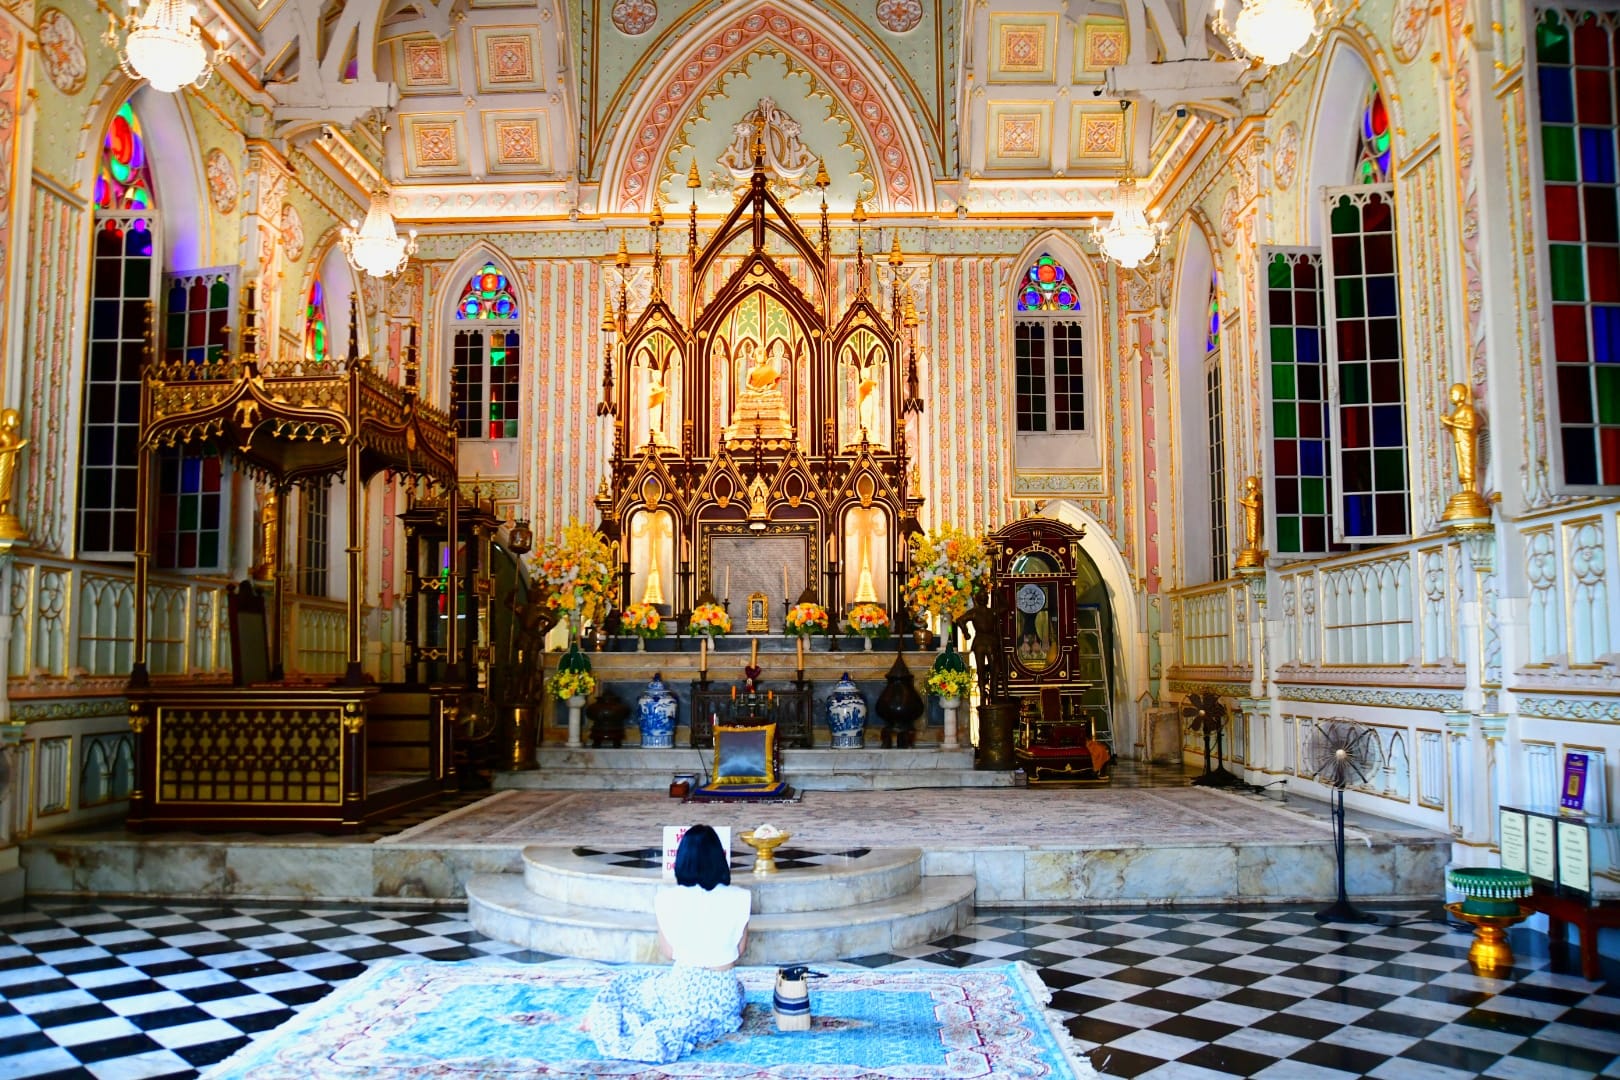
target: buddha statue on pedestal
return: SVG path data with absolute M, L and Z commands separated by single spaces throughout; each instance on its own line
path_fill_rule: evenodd
M 787 438 L 791 433 L 790 419 L 783 388 L 783 375 L 787 362 L 785 345 L 779 340 L 774 343 L 775 356 L 769 355 L 751 338 L 745 338 L 739 345 L 735 367 L 742 374 L 736 402 L 726 434 L 730 439 L 747 440 L 757 436 L 767 439 Z

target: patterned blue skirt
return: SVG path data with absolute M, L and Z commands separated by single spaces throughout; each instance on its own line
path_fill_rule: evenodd
M 586 1014 L 588 1029 L 603 1057 L 662 1064 L 672 1062 L 692 1052 L 697 1047 L 739 1030 L 744 1002 L 744 991 L 733 971 L 679 965 L 668 968 L 640 969 L 623 972 L 598 994 Z

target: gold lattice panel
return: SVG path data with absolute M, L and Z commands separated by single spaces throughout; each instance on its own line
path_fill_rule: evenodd
M 341 706 L 274 709 L 160 709 L 158 719 L 158 802 L 205 802 L 251 804 L 339 804 L 341 800 L 342 741 L 343 735 Z

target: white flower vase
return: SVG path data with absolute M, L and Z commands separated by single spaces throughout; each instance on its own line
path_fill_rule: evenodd
M 581 748 L 582 711 L 586 701 L 585 695 L 577 694 L 565 700 L 568 711 L 567 718 L 567 738 L 566 747 L 571 748 Z
M 873 647 L 872 640 L 873 642 L 872 636 L 863 636 L 863 651 L 872 651 Z
M 642 653 L 646 652 L 646 638 L 638 635 L 636 651 Z
M 957 715 L 961 699 L 957 697 L 939 698 L 939 702 L 943 715 L 943 734 L 940 750 L 954 750 L 959 748 L 958 735 L 958 719 Z

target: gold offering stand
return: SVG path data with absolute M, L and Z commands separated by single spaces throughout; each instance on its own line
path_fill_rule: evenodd
M 1445 905 L 1448 913 L 1474 927 L 1474 939 L 1468 954 L 1470 962 L 1482 974 L 1512 968 L 1513 953 L 1506 936 L 1506 931 L 1526 918 L 1531 912 L 1520 902 L 1532 892 L 1532 882 L 1528 875 L 1517 871 L 1495 868 L 1454 868 L 1447 873 L 1447 884 L 1464 894 L 1466 900 Z
M 268 483 L 282 506 L 290 489 L 347 480 L 347 546 L 346 667 L 336 682 L 286 678 L 289 667 L 287 528 L 273 537 L 274 591 L 268 613 L 247 588 L 233 607 L 234 686 L 199 686 L 193 681 L 152 677 L 147 667 L 148 604 L 135 604 L 129 701 L 137 764 L 128 820 L 132 828 L 240 826 L 352 831 L 371 818 L 435 795 L 453 784 L 447 713 L 455 707 L 434 699 L 421 723 L 425 769 L 387 778 L 368 771 L 368 718 L 379 690 L 362 673 L 362 609 L 365 484 L 381 472 L 451 488 L 452 519 L 456 470 L 450 417 L 418 400 L 413 341 L 402 386 L 383 379 L 357 354 L 357 306 L 351 297 L 348 358 L 323 364 L 273 362 L 260 358 L 254 285 L 245 289 L 242 352 L 217 359 L 157 361 L 149 309 L 141 391 L 134 594 L 146 596 L 155 522 L 154 457 L 163 450 L 199 444 L 231 456 L 238 467 Z

